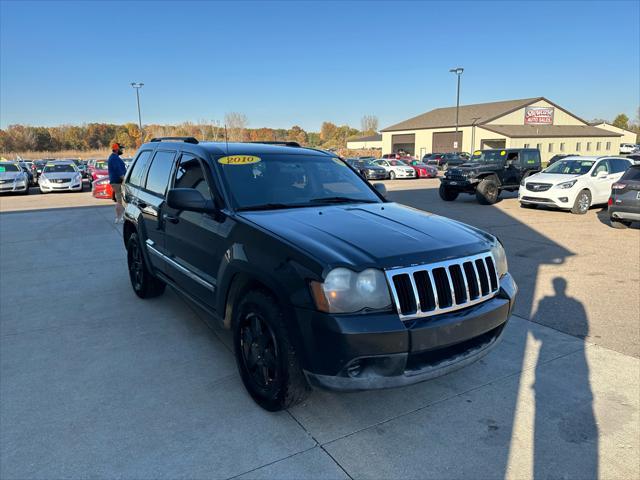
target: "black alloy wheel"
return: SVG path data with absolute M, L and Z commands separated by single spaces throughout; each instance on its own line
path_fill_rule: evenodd
M 129 238 L 127 245 L 127 259 L 129 274 L 133 290 L 141 298 L 152 298 L 160 295 L 164 292 L 166 285 L 164 282 L 152 275 L 147 266 L 138 237 L 137 233 L 133 233 Z
M 249 374 L 250 380 L 256 389 L 266 395 L 272 395 L 277 388 L 280 377 L 278 363 L 278 347 L 275 334 L 259 313 L 250 312 L 241 319 L 240 332 L 240 344 L 243 364 Z

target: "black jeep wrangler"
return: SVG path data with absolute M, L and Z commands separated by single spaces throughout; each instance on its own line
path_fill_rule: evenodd
M 470 160 L 461 166 L 449 169 L 441 180 L 439 195 L 445 201 L 454 201 L 460 193 L 475 194 L 479 203 L 487 205 L 497 203 L 501 190 L 512 191 L 517 191 L 522 180 L 530 175 L 541 171 L 541 161 L 539 149 L 492 149 L 475 151 Z
M 188 137 L 155 139 L 141 146 L 124 180 L 125 223 L 123 229 L 130 280 L 135 293 L 142 298 L 158 296 L 169 284 L 207 312 L 211 319 L 232 330 L 235 355 L 241 379 L 256 403 L 273 412 L 301 401 L 313 386 L 345 391 L 401 386 L 436 377 L 468 364 L 483 356 L 498 342 L 512 310 L 517 288 L 508 271 L 504 248 L 494 236 L 463 224 L 384 200 L 384 186 L 373 187 L 341 159 L 330 153 L 289 144 L 209 143 Z

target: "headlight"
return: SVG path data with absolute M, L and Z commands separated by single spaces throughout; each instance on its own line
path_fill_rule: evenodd
M 47 183 L 48 181 L 48 179 L 42 175 L 39 178 L 39 182 L 42 183 Z
M 390 306 L 391 302 L 388 286 L 383 272 L 375 269 L 368 269 L 358 273 L 345 268 L 336 268 L 327 275 L 324 282 L 311 282 L 311 289 L 317 308 L 322 311 L 330 313 L 353 313 L 368 309 L 380 309 Z
M 491 248 L 491 252 L 493 256 L 496 266 L 497 273 L 499 278 L 503 277 L 508 271 L 508 265 L 507 260 L 506 253 L 501 243 L 497 239 L 496 242 Z
M 556 184 L 556 188 L 564 189 L 568 189 L 572 187 L 576 184 L 577 180 L 571 180 L 573 181 L 569 181 L 561 183 L 557 185 Z

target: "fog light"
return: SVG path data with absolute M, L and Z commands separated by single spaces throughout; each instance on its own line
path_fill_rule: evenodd
M 568 202 L 568 197 L 559 197 L 559 200 L 564 203 Z
M 360 361 L 356 361 L 347 367 L 347 374 L 352 378 L 359 376 L 362 370 L 362 365 Z

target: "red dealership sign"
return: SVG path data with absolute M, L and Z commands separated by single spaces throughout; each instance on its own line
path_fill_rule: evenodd
M 525 113 L 524 124 L 546 124 L 550 125 L 553 124 L 554 108 L 552 107 L 525 107 Z

